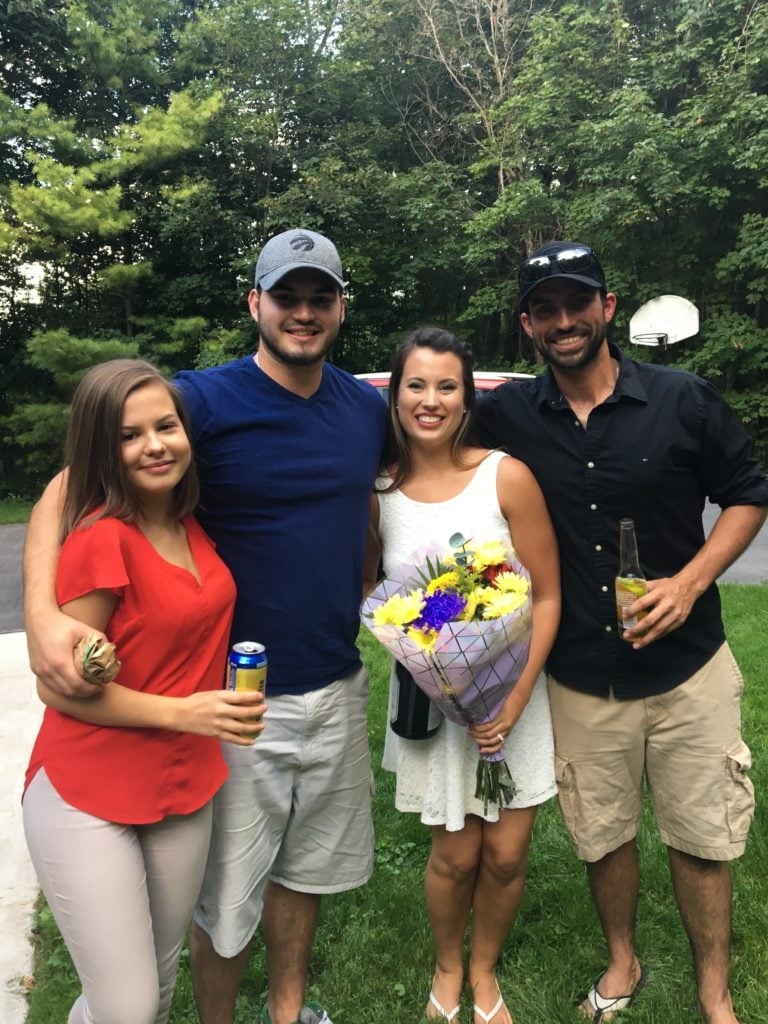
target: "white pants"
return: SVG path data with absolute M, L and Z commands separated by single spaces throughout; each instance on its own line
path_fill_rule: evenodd
M 22 807 L 28 848 L 41 886 L 79 975 L 83 991 L 70 1010 L 67 1024 L 164 1024 L 168 1019 L 181 947 L 200 889 L 210 841 L 211 801 L 192 815 L 171 816 L 157 823 L 136 826 L 113 823 L 77 810 L 62 799 L 41 769 L 27 789 Z

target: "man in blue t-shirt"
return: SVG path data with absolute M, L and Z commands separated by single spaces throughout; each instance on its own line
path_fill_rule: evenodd
M 260 254 L 248 307 L 261 332 L 257 354 L 209 370 L 181 372 L 176 379 L 189 409 L 202 491 L 198 515 L 234 576 L 239 591 L 231 640 L 263 642 L 268 656 L 268 712 L 264 731 L 253 745 L 223 744 L 231 775 L 215 799 L 213 844 L 191 936 L 191 960 L 196 1001 L 203 1024 L 231 1024 L 254 933 L 260 922 L 267 949 L 269 996 L 260 1016 L 263 1024 L 332 1024 L 327 1011 L 317 1003 L 304 1003 L 307 971 L 321 895 L 362 886 L 372 873 L 371 777 L 367 735 L 367 677 L 356 648 L 368 506 L 385 439 L 386 405 L 371 387 L 324 361 L 344 319 L 343 269 L 337 250 L 327 238 L 309 230 L 293 229 L 271 238 Z M 60 692 L 84 692 L 62 656 L 56 665 L 53 645 L 38 638 L 30 636 L 30 655 L 36 673 Z M 30 581 L 45 577 L 27 557 Z M 40 509 L 30 527 L 39 544 Z
M 356 646 L 368 504 L 385 437 L 385 405 L 373 389 L 324 361 L 344 318 L 342 265 L 333 243 L 312 231 L 292 230 L 274 237 L 262 250 L 248 304 L 261 332 L 257 354 L 210 370 L 177 375 L 190 412 L 201 483 L 200 519 L 235 577 L 238 593 L 232 640 L 264 642 L 269 660 L 267 724 L 253 747 L 225 746 L 231 776 L 215 801 L 213 843 L 191 941 L 193 978 L 202 1024 L 231 1023 L 253 933 L 260 920 L 268 951 L 269 999 L 261 1017 L 265 1024 L 331 1020 L 317 1003 L 303 1008 L 306 970 L 321 895 L 361 886 L 371 875 L 373 838 L 370 810 L 370 769 L 367 740 L 367 679 Z

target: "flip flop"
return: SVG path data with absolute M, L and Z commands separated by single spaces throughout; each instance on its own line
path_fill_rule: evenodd
M 490 1024 L 495 1015 L 499 1012 L 504 1005 L 504 999 L 499 991 L 499 996 L 497 1001 L 492 1010 L 487 1014 L 476 1004 L 473 1005 L 473 1013 L 481 1017 L 485 1024 Z
M 580 1006 L 581 1013 L 595 1024 L 600 1024 L 606 1014 L 612 1014 L 630 1007 L 646 983 L 647 975 L 645 968 L 641 968 L 640 978 L 629 994 L 611 998 L 603 997 L 599 992 L 597 987 L 603 976 L 601 975 L 595 982 Z
M 439 1002 L 431 990 L 429 996 L 429 1001 L 431 1004 L 437 1011 L 441 1018 L 445 1020 L 450 1024 L 459 1013 L 461 1008 L 458 1004 L 452 1011 L 447 1011 Z

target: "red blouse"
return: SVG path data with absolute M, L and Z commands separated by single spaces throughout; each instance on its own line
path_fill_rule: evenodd
M 62 604 L 101 588 L 118 594 L 118 602 L 105 632 L 116 645 L 122 665 L 118 678 L 121 685 L 158 694 L 182 696 L 223 686 L 235 592 L 233 580 L 210 540 L 192 516 L 183 520 L 201 583 L 191 573 L 164 560 L 136 525 L 107 518 L 73 531 L 63 544 L 57 574 L 57 600 Z M 168 815 L 194 812 L 209 800 L 226 779 L 227 771 L 218 739 L 166 730 L 92 725 L 47 707 L 26 774 L 25 788 L 42 766 L 60 796 L 76 808 L 103 819 L 129 824 L 153 823 Z

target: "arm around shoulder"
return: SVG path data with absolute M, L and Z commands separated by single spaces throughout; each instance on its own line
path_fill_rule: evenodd
M 262 694 L 221 690 L 208 690 L 196 692 L 184 697 L 165 696 L 120 685 L 119 676 L 114 682 L 97 686 L 90 699 L 62 694 L 38 679 L 37 692 L 42 702 L 60 712 L 95 725 L 161 729 L 211 736 L 240 745 L 249 745 L 263 728 L 261 718 L 266 707 Z M 66 610 L 90 623 L 93 630 L 103 633 L 113 612 L 117 599 L 111 591 L 96 590 L 63 606 Z
M 72 652 L 78 641 L 93 631 L 90 626 L 62 613 L 56 601 L 55 582 L 60 548 L 59 531 L 62 504 L 66 493 L 66 470 L 50 481 L 33 511 L 27 530 L 23 560 L 24 592 L 24 616 L 30 665 L 34 673 L 53 690 L 63 694 L 87 697 L 97 692 L 97 688 L 80 677 L 74 666 Z

